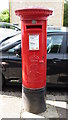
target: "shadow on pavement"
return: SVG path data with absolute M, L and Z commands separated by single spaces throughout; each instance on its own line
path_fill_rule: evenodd
M 18 84 L 11 84 L 13 83 L 9 84 L 5 85 L 5 86 L 2 91 L 2 95 L 6 95 L 11 96 L 20 97 L 21 99 L 22 95 L 22 85 Z

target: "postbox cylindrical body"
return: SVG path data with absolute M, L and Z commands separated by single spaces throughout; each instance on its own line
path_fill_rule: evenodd
M 28 89 L 37 91 L 38 94 L 38 90 L 42 89 L 46 87 L 46 66 L 47 62 L 46 62 L 47 46 L 47 17 L 52 14 L 52 11 L 47 9 L 39 9 L 35 8 L 33 9 L 27 9 L 17 10 L 15 11 L 16 15 L 19 15 L 21 20 L 21 32 L 22 40 L 21 38 L 22 58 L 22 84 L 24 88 L 28 91 Z M 43 95 L 39 93 L 41 95 L 38 95 L 39 96 Z M 27 95 L 29 98 L 29 99 L 31 98 Z M 33 92 L 32 90 L 31 95 Z M 36 98 L 37 96 L 37 95 L 36 93 Z M 32 102 L 31 104 L 33 104 Z M 41 97 L 40 98 L 41 100 Z M 39 103 L 40 105 L 40 102 Z
M 23 82 L 22 82 L 24 87 L 29 88 L 36 89 L 45 87 L 46 83 L 46 45 L 47 47 L 46 42 L 46 21 L 38 21 L 37 19 L 36 24 L 32 24 L 32 21 L 22 21 L 22 78 Z

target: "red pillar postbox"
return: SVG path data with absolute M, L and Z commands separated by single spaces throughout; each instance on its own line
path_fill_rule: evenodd
M 27 9 L 17 10 L 15 11 L 16 15 L 20 16 L 21 22 L 21 32 L 22 40 L 21 38 L 22 52 L 22 81 L 23 89 L 23 93 L 26 93 L 22 96 L 26 98 L 25 102 L 28 101 L 27 104 L 25 103 L 24 102 L 25 106 L 24 108 L 28 111 L 35 113 L 46 110 L 45 109 L 45 106 L 43 100 L 43 99 L 45 92 L 44 93 L 46 86 L 46 62 L 47 46 L 47 17 L 50 15 L 52 15 L 52 11 L 47 9 L 38 9 L 36 8 L 32 9 Z M 40 105 L 41 103 L 41 106 L 44 106 L 44 107 L 40 107 Z M 39 100 L 41 100 L 41 95 L 42 97 L 42 101 Z M 27 107 L 30 106 L 32 107 Z

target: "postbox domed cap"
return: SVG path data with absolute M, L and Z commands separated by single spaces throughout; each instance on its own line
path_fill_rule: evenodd
M 42 9 L 38 8 L 26 8 L 28 9 L 23 9 L 17 10 L 16 9 L 15 14 L 21 17 L 19 18 L 22 20 L 33 20 L 31 19 L 38 20 L 46 20 L 46 19 L 50 14 L 51 16 L 53 11 L 48 9 L 44 9 L 40 8 Z

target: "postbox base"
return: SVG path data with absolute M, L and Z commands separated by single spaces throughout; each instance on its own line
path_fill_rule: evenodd
M 35 90 L 24 88 L 26 87 L 22 87 L 22 97 L 23 107 L 24 111 L 27 111 L 33 113 L 38 113 L 36 114 L 44 112 L 46 109 L 45 95 L 45 88 Z

